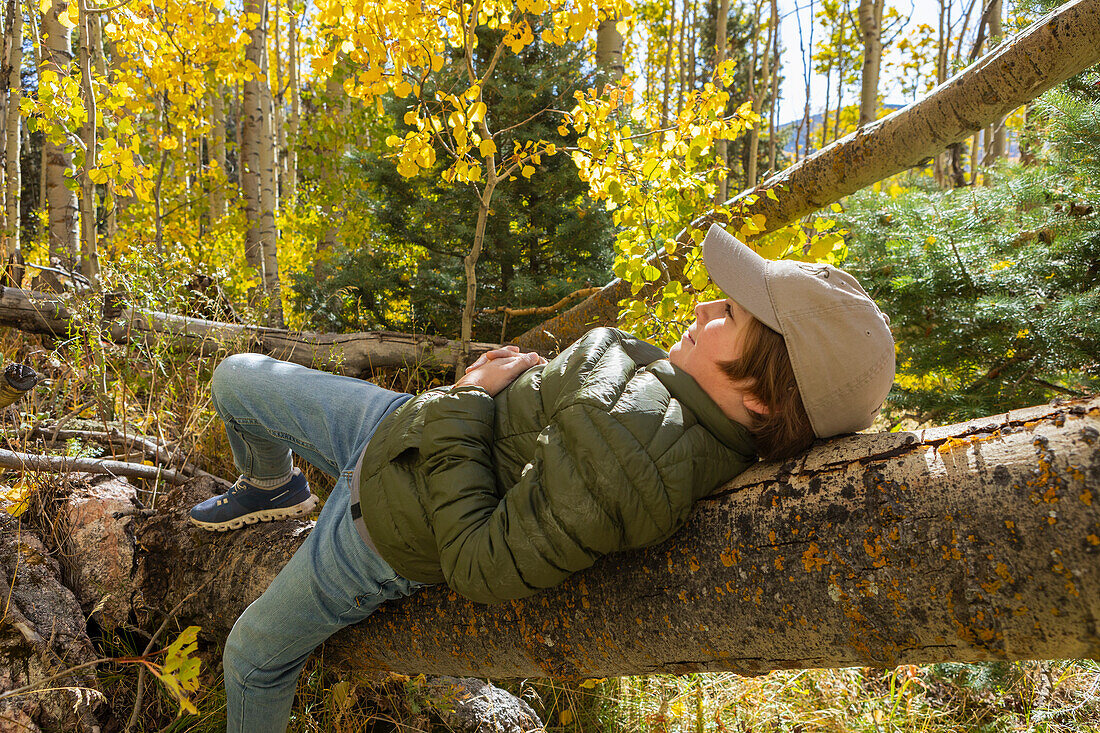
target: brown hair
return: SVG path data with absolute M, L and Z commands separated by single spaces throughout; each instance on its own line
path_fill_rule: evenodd
M 802 401 L 785 341 L 781 335 L 755 318 L 751 318 L 746 326 L 741 357 L 727 362 L 718 362 L 719 369 L 734 383 L 749 383 L 747 391 L 768 407 L 770 413 L 764 414 L 749 410 L 754 422 L 748 427 L 755 440 L 759 455 L 766 460 L 786 459 L 805 451 L 813 442 L 815 435 Z

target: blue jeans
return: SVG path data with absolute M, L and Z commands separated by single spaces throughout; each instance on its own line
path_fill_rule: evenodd
M 248 478 L 276 478 L 291 471 L 291 451 L 338 480 L 310 534 L 265 592 L 240 615 L 225 644 L 223 661 L 227 703 L 228 731 L 235 733 L 278 733 L 286 729 L 300 671 L 312 651 L 337 630 L 366 618 L 385 601 L 407 596 L 424 585 L 399 576 L 358 534 L 349 512 L 350 478 L 359 457 L 383 417 L 412 396 L 387 390 L 367 382 L 322 372 L 255 354 L 238 354 L 225 359 L 215 371 L 212 384 L 214 408 L 224 422 L 237 469 Z

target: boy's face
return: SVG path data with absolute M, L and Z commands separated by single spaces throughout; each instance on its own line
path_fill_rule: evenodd
M 695 307 L 696 320 L 669 352 L 669 362 L 690 374 L 728 415 L 739 422 L 748 421 L 747 412 L 743 412 L 746 402 L 756 402 L 753 398 L 737 388 L 721 370 L 717 363 L 738 359 L 742 354 L 745 332 L 752 316 L 733 300 L 727 299 L 698 303 Z M 749 404 L 755 410 L 757 405 Z

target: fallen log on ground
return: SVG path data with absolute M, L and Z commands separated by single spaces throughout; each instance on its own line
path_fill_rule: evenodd
M 136 488 L 124 480 L 90 481 L 77 477 L 51 493 L 50 504 L 56 503 L 57 513 L 47 519 L 61 529 L 51 539 L 65 543 L 51 552 L 32 528 L 6 513 L 12 507 L 0 496 L 0 585 L 7 589 L 0 632 L 0 731 L 40 731 L 44 733 L 87 733 L 120 727 L 121 718 L 140 719 L 142 711 L 125 709 L 129 703 L 113 689 L 109 704 L 123 706 L 109 709 L 92 668 L 110 659 L 96 658 L 84 616 L 94 617 L 100 626 L 124 628 L 151 642 L 145 653 L 166 646 L 172 639 L 146 637 L 133 623 L 145 619 L 162 632 L 174 613 L 151 614 L 133 588 L 134 518 L 139 515 Z M 535 711 L 523 700 L 482 680 L 469 678 L 430 677 L 414 685 L 415 706 L 440 718 L 447 730 L 463 733 L 491 730 L 500 733 L 527 733 L 544 728 Z M 216 679 L 222 638 L 206 652 L 204 680 L 211 685 Z M 387 675 L 374 674 L 349 682 L 381 687 L 388 684 Z M 206 589 L 197 587 L 191 592 L 200 596 Z M 63 569 L 54 556 L 61 557 Z
M 373 368 L 415 365 L 453 366 L 461 352 L 461 342 L 433 336 L 382 331 L 334 334 L 271 328 L 218 322 L 131 308 L 120 308 L 107 305 L 97 326 L 105 336 L 118 343 L 144 342 L 151 343 L 169 339 L 176 345 L 206 355 L 252 350 L 291 362 L 351 376 L 369 374 Z M 80 328 L 64 296 L 0 286 L 0 325 L 13 327 L 28 332 L 64 337 L 74 328 Z M 497 345 L 475 342 L 469 347 L 475 358 Z
M 797 460 L 755 466 L 696 507 L 686 527 L 667 543 L 641 551 L 612 555 L 560 586 L 520 601 L 489 607 L 470 603 L 443 587 L 428 588 L 336 636 L 325 647 L 326 664 L 349 670 L 376 669 L 461 676 L 569 678 L 727 670 L 753 675 L 776 669 L 960 661 L 1100 657 L 1100 398 L 1042 406 L 924 431 L 849 436 L 828 441 Z M 224 577 L 180 611 L 184 620 L 222 638 L 243 608 L 259 595 L 301 542 L 310 526 L 303 522 L 266 525 L 225 534 L 206 533 L 186 525 L 186 511 L 217 488 L 201 479 L 169 493 L 157 516 L 142 521 L 137 531 L 137 584 L 145 604 L 169 609 L 225 562 Z
M 763 232 L 774 231 L 841 198 L 916 165 L 968 137 L 1074 75 L 1100 62 L 1100 0 L 1075 0 L 1053 10 L 929 92 L 925 98 L 861 128 L 732 199 L 726 207 L 746 218 L 761 214 L 765 217 Z M 522 334 L 513 341 L 525 349 L 547 351 L 570 344 L 594 326 L 616 325 L 620 301 L 631 296 L 631 284 L 617 278 L 585 301 Z M 693 221 L 677 238 L 681 244 L 689 244 L 693 233 L 728 219 L 714 211 Z M 773 188 L 778 195 L 773 199 L 763 193 Z

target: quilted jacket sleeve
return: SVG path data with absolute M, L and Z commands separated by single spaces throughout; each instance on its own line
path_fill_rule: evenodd
M 427 475 L 429 510 L 443 571 L 451 589 L 477 602 L 492 603 L 528 596 L 541 589 L 554 586 L 609 552 L 648 545 L 666 538 L 682 524 L 690 509 L 690 489 L 669 490 L 667 480 L 691 482 L 691 466 L 677 465 L 672 454 L 654 460 L 607 411 L 574 402 L 557 411 L 538 437 L 535 455 L 501 501 L 497 499 L 491 453 L 495 405 L 488 393 L 476 388 L 460 388 L 430 403 L 421 450 Z

